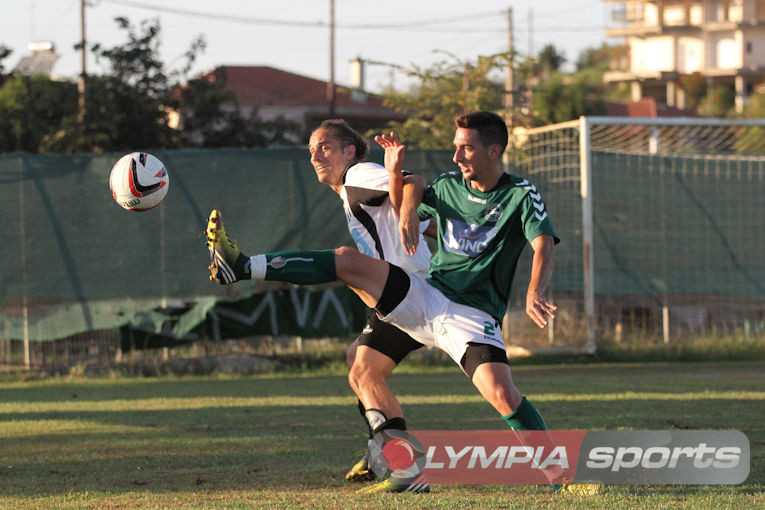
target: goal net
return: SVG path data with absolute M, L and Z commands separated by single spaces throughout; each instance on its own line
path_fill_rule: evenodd
M 541 191 L 561 241 L 556 252 L 554 273 L 548 293 L 560 309 L 550 331 L 535 331 L 522 319 L 525 288 L 520 275 L 529 274 L 530 254 L 519 265 L 517 282 L 507 320 L 508 342 L 525 348 L 594 351 L 599 343 L 641 339 L 668 342 L 690 335 L 761 337 L 765 334 L 765 200 L 765 119 L 738 120 L 584 117 L 578 120 L 534 129 L 514 128 L 508 171 L 529 179 Z

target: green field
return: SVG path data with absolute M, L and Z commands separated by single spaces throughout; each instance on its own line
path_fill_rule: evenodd
M 342 477 L 367 439 L 352 394 L 343 375 L 292 377 L 53 378 L 32 381 L 0 380 L 0 509 L 13 508 L 501 508 L 765 508 L 765 362 L 727 362 L 525 365 L 514 369 L 515 382 L 539 408 L 552 429 L 737 429 L 748 435 L 752 450 L 751 474 L 742 486 L 614 486 L 602 495 L 589 497 L 557 495 L 544 486 L 434 486 L 432 494 L 362 495 Z M 394 374 L 391 383 L 405 408 L 411 429 L 504 429 L 503 423 L 455 367 L 427 369 L 423 374 Z

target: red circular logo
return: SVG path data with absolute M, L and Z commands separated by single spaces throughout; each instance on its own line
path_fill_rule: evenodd
M 382 454 L 386 461 L 389 469 L 393 471 L 400 471 L 409 468 L 414 462 L 414 449 L 410 443 L 404 439 L 397 438 L 389 441 L 385 444 L 382 450 Z

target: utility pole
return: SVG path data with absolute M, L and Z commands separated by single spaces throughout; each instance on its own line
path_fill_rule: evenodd
M 505 78 L 505 92 L 503 100 L 503 105 L 506 111 L 506 117 L 505 119 L 509 129 L 512 131 L 512 110 L 514 102 L 513 100 L 514 82 L 513 31 L 512 7 L 508 7 L 508 19 L 507 50 L 511 59 L 506 69 Z
M 512 7 L 508 7 L 508 11 L 507 15 L 508 19 L 507 49 L 509 57 L 508 63 L 506 68 L 503 101 L 503 106 L 505 110 L 505 114 L 504 121 L 512 138 L 513 128 L 513 114 L 514 72 L 514 64 L 515 58 L 513 54 L 513 36 Z M 502 156 L 503 169 L 506 173 L 510 171 L 511 163 L 511 154 L 507 149 Z M 510 142 L 508 149 L 514 145 Z
M 334 0 L 329 0 L 330 4 L 330 19 L 329 23 L 330 37 L 330 43 L 329 58 L 330 62 L 329 79 L 327 86 L 327 98 L 329 106 L 329 115 L 331 118 L 335 117 L 335 94 L 336 90 L 335 86 L 334 75 L 335 45 L 335 17 Z
M 85 2 L 87 0 L 80 0 L 81 35 L 80 45 L 81 43 L 81 72 L 78 78 L 78 108 L 80 120 L 83 120 L 86 112 L 86 104 L 85 100 L 86 92 L 86 57 L 87 51 L 86 47 Z
M 533 7 L 529 7 L 528 10 L 528 58 L 534 58 L 533 21 Z

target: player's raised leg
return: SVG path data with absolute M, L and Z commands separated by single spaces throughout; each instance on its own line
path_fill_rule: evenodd
M 225 229 L 221 213 L 214 209 L 209 217 L 205 235 L 210 255 L 210 279 L 221 284 L 229 284 L 242 280 L 250 279 L 274 281 L 283 281 L 303 285 L 341 281 L 357 294 L 367 306 L 374 309 L 384 288 L 390 266 L 387 262 L 369 257 L 350 247 L 341 247 L 334 250 L 291 250 L 267 253 L 249 257 L 242 253 L 236 240 L 230 237 Z

